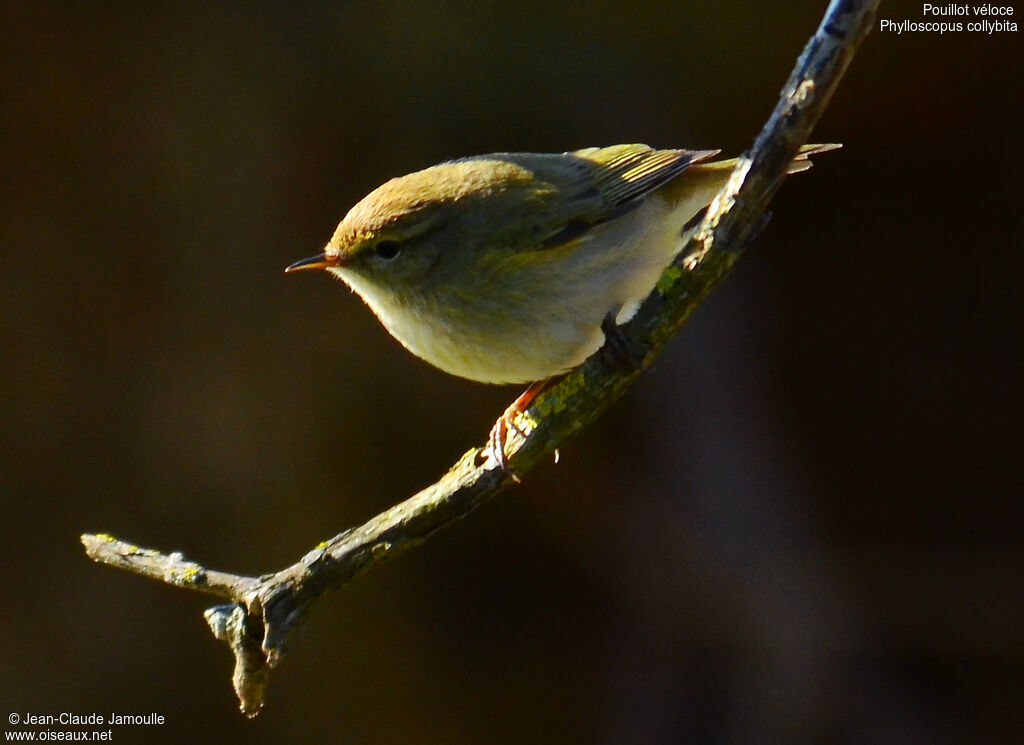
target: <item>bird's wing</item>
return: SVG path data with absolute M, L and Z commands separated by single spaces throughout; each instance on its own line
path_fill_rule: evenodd
M 608 213 L 605 219 L 609 219 L 636 205 L 639 200 L 674 178 L 691 165 L 704 161 L 718 154 L 720 150 L 696 151 L 676 149 L 657 150 L 641 144 L 627 144 L 608 147 L 583 149 L 566 155 L 594 164 L 595 168 L 590 168 L 590 177 Z
M 549 209 L 537 214 L 538 247 L 544 249 L 562 246 L 587 236 L 593 228 L 616 218 L 640 205 L 644 197 L 670 181 L 692 165 L 709 159 L 721 151 L 657 150 L 638 143 L 599 148 L 590 148 L 556 156 L 557 160 L 535 161 L 540 179 L 548 178 L 558 189 L 551 194 Z M 540 168 L 552 168 L 549 174 Z

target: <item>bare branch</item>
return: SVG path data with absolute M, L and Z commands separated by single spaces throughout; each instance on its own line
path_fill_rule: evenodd
M 380 561 L 424 541 L 437 530 L 463 516 L 513 482 L 512 474 L 501 469 L 486 446 L 470 450 L 436 483 L 357 528 L 350 529 L 314 548 L 295 564 L 275 574 L 254 578 L 209 570 L 176 553 L 168 555 L 131 545 L 106 535 L 82 535 L 86 551 L 94 560 L 182 587 L 221 596 L 234 602 L 209 609 L 205 615 L 216 637 L 228 643 L 236 657 L 234 684 L 243 712 L 254 717 L 262 706 L 269 671 L 280 659 L 288 635 L 316 599 L 347 582 Z M 725 276 L 763 224 L 766 207 L 785 177 L 786 169 L 811 132 L 854 53 L 872 25 L 878 0 L 832 0 L 820 25 L 802 53 L 774 111 L 747 156 L 741 158 L 728 184 L 713 202 L 694 239 L 664 275 L 623 334 L 644 365 L 651 363 L 695 308 Z M 593 421 L 623 395 L 640 371 L 610 364 L 600 352 L 540 394 L 526 412 L 518 416 L 506 442 L 507 461 L 514 474 L 525 474 Z
M 164 554 L 155 550 L 143 548 L 115 538 L 107 534 L 86 534 L 80 537 L 88 556 L 98 562 L 103 563 L 187 589 L 211 594 L 230 599 L 241 597 L 255 589 L 258 584 L 257 579 L 216 571 L 208 570 L 191 561 L 187 561 L 181 553 Z

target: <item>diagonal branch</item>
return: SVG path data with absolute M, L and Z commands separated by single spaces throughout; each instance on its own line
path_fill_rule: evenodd
M 640 371 L 611 364 L 599 353 L 546 389 L 523 414 L 518 414 L 505 444 L 509 471 L 503 470 L 487 447 L 470 449 L 437 483 L 366 522 L 317 546 L 289 568 L 259 578 L 207 570 L 176 553 L 168 554 L 140 548 L 103 534 L 81 536 L 88 555 L 94 560 L 182 587 L 225 597 L 232 603 L 209 609 L 205 615 L 216 637 L 228 643 L 236 657 L 233 683 L 243 712 L 254 717 L 262 706 L 269 671 L 283 655 L 286 637 L 317 598 L 345 584 L 375 564 L 424 541 L 436 531 L 462 517 L 534 468 L 600 415 L 625 393 Z M 820 25 L 800 56 L 776 107 L 747 156 L 741 158 L 728 184 L 712 203 L 694 239 L 664 273 L 658 285 L 623 332 L 636 357 L 646 365 L 652 362 L 697 306 L 726 275 L 764 223 L 766 207 L 784 179 L 786 168 L 808 137 L 855 52 L 872 25 L 878 0 L 832 0 Z

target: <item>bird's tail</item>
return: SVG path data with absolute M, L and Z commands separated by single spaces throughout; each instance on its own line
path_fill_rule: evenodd
M 808 144 L 801 147 L 787 169 L 787 174 L 799 173 L 808 170 L 812 167 L 811 156 L 819 155 L 830 151 L 839 149 L 843 146 L 838 143 L 829 143 L 825 144 Z M 695 171 L 710 174 L 716 173 L 731 172 L 738 162 L 738 158 L 728 158 L 730 159 L 700 162 L 690 168 L 691 172 Z
M 792 174 L 806 171 L 812 167 L 811 156 L 822 154 L 842 147 L 842 143 L 828 143 L 824 144 L 808 144 L 801 147 L 796 156 L 791 162 L 787 169 L 787 174 Z
M 687 226 L 699 212 L 705 209 L 725 184 L 738 161 L 737 158 L 711 161 L 705 160 L 691 165 L 674 181 L 664 187 L 666 196 L 671 198 Z M 799 173 L 812 168 L 810 157 L 838 149 L 842 146 L 836 143 L 810 144 L 801 147 L 787 169 L 788 174 Z M 711 151 L 705 157 L 712 157 L 715 152 Z

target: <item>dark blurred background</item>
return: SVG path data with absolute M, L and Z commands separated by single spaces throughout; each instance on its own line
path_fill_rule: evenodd
M 81 531 L 105 531 L 228 570 L 259 574 L 289 564 L 322 539 L 368 518 L 434 480 L 467 448 L 483 441 L 493 419 L 519 391 L 452 379 L 406 353 L 355 296 L 325 276 L 283 276 L 284 265 L 318 251 L 348 207 L 383 180 L 456 156 L 500 150 L 557 151 L 623 142 L 743 151 L 759 130 L 825 2 L 429 2 L 361 1 L 338 3 L 4 3 L 0 23 L 2 340 L 0 701 L 10 713 L 162 713 L 165 726 L 114 728 L 115 742 L 328 741 L 343 743 L 988 743 L 1018 741 L 1024 726 L 1024 566 L 1021 496 L 1021 123 L 1020 34 L 870 35 L 814 136 L 846 144 L 778 194 L 773 221 L 736 270 L 620 405 L 525 482 L 421 547 L 334 594 L 314 610 L 273 679 L 265 713 L 249 722 L 236 712 L 229 653 L 209 634 L 201 615 L 209 600 L 90 563 L 77 542 Z M 921 20 L 920 4 L 889 2 L 881 17 Z

